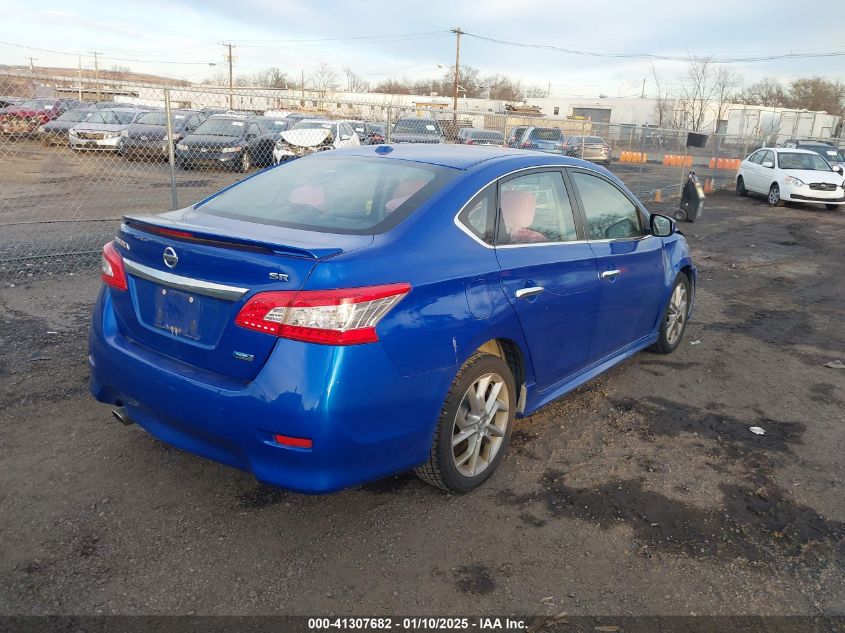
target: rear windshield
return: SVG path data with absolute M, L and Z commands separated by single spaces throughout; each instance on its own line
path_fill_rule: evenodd
M 400 119 L 396 124 L 394 128 L 394 133 L 416 134 L 423 135 L 440 135 L 440 131 L 438 123 L 434 120 L 428 119 Z
M 495 131 L 478 130 L 470 133 L 468 136 L 474 140 L 495 141 L 499 142 L 503 141 L 503 133 Z
M 132 122 L 136 114 L 134 111 L 102 110 L 94 113 L 90 118 L 86 119 L 86 123 L 99 124 L 108 124 L 112 125 L 117 124 L 127 124 Z
M 139 116 L 136 122 L 140 124 L 166 127 L 166 113 L 163 111 L 152 111 Z M 186 114 L 182 113 L 173 113 L 172 115 L 174 124 L 180 123 L 186 119 Z
M 554 128 L 535 128 L 531 133 L 531 138 L 542 140 L 562 140 L 562 133 L 560 129 Z
M 96 112 L 92 110 L 80 109 L 70 110 L 58 117 L 58 120 L 72 122 L 80 122 L 88 119 Z
M 240 136 L 244 133 L 245 121 L 240 119 L 217 118 L 213 117 L 208 119 L 201 124 L 194 130 L 193 134 L 199 135 L 222 136 Z
M 384 232 L 405 218 L 455 175 L 458 171 L 446 167 L 393 160 L 315 155 L 291 161 L 247 179 L 199 205 L 206 213 L 252 222 L 330 233 L 375 234 Z
M 813 153 L 791 153 L 778 152 L 778 161 L 780 169 L 795 170 L 808 170 L 831 171 L 830 165 L 818 155 Z
M 830 161 L 835 162 L 845 162 L 845 157 L 842 152 L 835 148 L 830 146 L 802 146 L 802 149 L 810 149 Z

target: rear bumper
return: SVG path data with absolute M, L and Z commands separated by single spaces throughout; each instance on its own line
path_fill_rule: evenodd
M 259 481 L 304 493 L 326 493 L 409 469 L 427 460 L 436 420 L 456 368 L 410 377 L 400 376 L 379 343 L 342 348 L 280 340 L 263 368 L 252 382 L 242 382 L 198 370 L 129 341 L 119 332 L 108 289 L 102 289 L 94 311 L 89 347 L 90 391 L 101 402 L 125 406 L 130 416 L 143 428 L 165 442 L 201 456 L 253 473 Z M 273 442 L 275 433 L 313 440 L 313 449 L 288 448 Z

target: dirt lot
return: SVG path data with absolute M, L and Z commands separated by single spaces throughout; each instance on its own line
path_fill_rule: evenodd
M 710 200 L 704 223 L 683 225 L 701 273 L 697 310 L 681 348 L 670 358 L 643 353 L 517 425 L 509 453 L 496 475 L 483 488 L 467 496 L 445 496 L 406 474 L 331 496 L 307 497 L 257 485 L 250 476 L 172 449 L 134 427 L 121 427 L 86 392 L 86 328 L 98 283 L 93 274 L 38 281 L 0 290 L 0 474 L 0 613 L 33 614 L 476 613 L 569 614 L 845 614 L 845 450 L 845 370 L 823 366 L 845 356 L 845 213 L 796 208 L 770 209 L 763 202 L 720 195 Z M 749 432 L 751 425 L 765 428 L 764 437 Z

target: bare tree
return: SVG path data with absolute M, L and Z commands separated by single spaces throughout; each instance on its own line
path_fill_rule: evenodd
M 815 111 L 824 111 L 841 117 L 845 112 L 845 85 L 839 81 L 831 81 L 818 77 L 794 80 L 790 85 L 789 98 L 789 105 L 794 108 L 805 109 Z
M 326 93 L 337 90 L 338 84 L 338 77 L 336 72 L 326 63 L 320 62 L 316 68 L 312 72 L 310 76 L 312 87 L 321 97 L 325 97 Z
M 656 95 L 655 115 L 657 120 L 657 128 L 664 128 L 668 126 L 670 121 L 673 117 L 673 100 L 671 94 L 671 90 L 667 81 L 660 77 L 654 64 L 652 62 L 651 69 L 652 77 L 655 85 Z
M 710 57 L 692 57 L 689 61 L 685 75 L 681 78 L 679 93 L 683 103 L 689 127 L 694 131 L 699 131 L 704 127 L 709 108 L 715 99 L 717 88 L 717 83 L 716 79 L 718 71 Z
M 365 92 L 369 91 L 369 83 L 356 73 L 349 67 L 345 67 L 343 71 L 346 77 L 346 90 L 350 92 Z
M 528 86 L 524 89 L 523 94 L 523 98 L 543 98 L 548 96 L 548 92 L 547 88 L 539 85 L 535 85 L 531 86 Z
M 749 105 L 757 105 L 767 107 L 786 107 L 789 100 L 789 96 L 787 92 L 777 79 L 769 78 L 763 78 L 749 86 L 736 96 L 736 101 Z
M 489 99 L 517 102 L 523 99 L 521 84 L 519 80 L 515 80 L 503 75 L 495 74 L 485 78 L 485 82 L 489 89 Z
M 716 107 L 715 113 L 714 132 L 718 132 L 719 128 L 720 122 L 726 118 L 728 105 L 735 100 L 740 82 L 739 76 L 724 65 L 720 65 L 717 70 L 714 79 L 714 100 Z

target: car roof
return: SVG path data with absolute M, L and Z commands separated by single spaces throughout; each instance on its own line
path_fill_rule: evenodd
M 776 148 L 772 147 L 770 148 L 761 148 L 761 149 L 774 151 L 776 153 L 797 153 L 812 154 L 816 154 L 816 152 L 811 150 L 807 150 L 802 148 L 792 148 L 778 147 Z
M 342 154 L 412 161 L 464 170 L 469 169 L 481 163 L 496 160 L 507 161 L 511 159 L 521 159 L 541 165 L 562 165 L 582 166 L 590 164 L 577 159 L 537 152 L 492 146 L 469 146 L 458 144 L 429 144 L 401 143 L 373 146 L 364 146 L 332 151 L 333 156 Z

